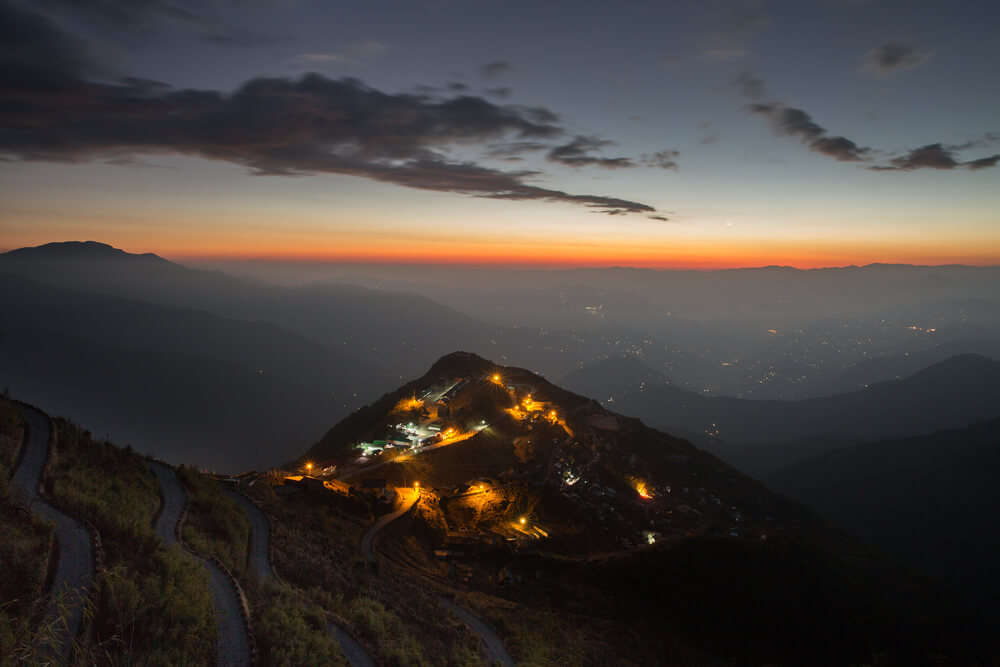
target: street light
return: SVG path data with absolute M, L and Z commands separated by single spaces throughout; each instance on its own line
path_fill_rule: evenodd
M 313 464 L 312 462 L 308 462 L 304 465 L 307 471 L 307 473 L 311 473 L 311 472 L 313 468 Z
M 526 523 L 526 518 L 524 517 L 520 517 L 519 521 L 521 525 L 525 525 Z

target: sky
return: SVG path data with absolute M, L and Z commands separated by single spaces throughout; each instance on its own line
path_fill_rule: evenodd
M 1000 264 L 1000 77 L 999 5 L 994 2 L 888 2 L 853 0 L 634 3 L 564 2 L 225 0 L 0 0 L 0 249 L 64 240 L 100 240 L 133 252 L 154 252 L 173 259 L 250 258 L 281 260 L 710 268 L 777 264 L 810 267 L 878 262 Z

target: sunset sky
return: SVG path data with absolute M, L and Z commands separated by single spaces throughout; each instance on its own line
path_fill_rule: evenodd
M 173 259 L 226 258 L 688 267 L 702 268 L 783 264 L 807 267 L 883 262 L 1000 264 L 1000 46 L 997 2 L 893 2 L 837 0 L 810 2 L 545 2 L 256 0 L 248 2 L 0 0 L 0 250 L 60 240 L 99 240 L 135 252 L 155 252 Z

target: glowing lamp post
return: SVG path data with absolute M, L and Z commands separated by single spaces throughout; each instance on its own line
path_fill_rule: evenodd
M 313 469 L 313 463 L 308 461 L 305 465 L 305 466 L 307 473 L 307 474 L 311 474 Z

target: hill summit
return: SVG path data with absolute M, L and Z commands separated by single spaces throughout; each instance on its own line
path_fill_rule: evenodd
M 169 262 L 163 258 L 153 253 L 146 253 L 138 254 L 130 253 L 105 243 L 93 241 L 65 241 L 63 242 L 54 242 L 32 247 L 25 247 L 0 254 L 0 258 L 11 260 L 50 261 L 103 261 L 114 260 L 133 261 L 140 260 L 144 261 Z
M 442 356 L 424 375 L 341 420 L 297 464 L 317 497 L 339 497 L 341 503 L 386 503 L 396 495 L 420 499 L 382 538 L 379 547 L 387 562 L 408 576 L 493 596 L 520 614 L 548 612 L 562 619 L 606 618 L 614 651 L 626 651 L 630 632 L 706 653 L 683 664 L 862 664 L 878 651 L 900 657 L 886 664 L 917 664 L 909 658 L 963 646 L 964 616 L 955 616 L 948 598 L 804 509 L 687 442 L 610 411 L 594 400 L 566 391 L 527 369 L 501 365 L 465 351 Z
M 453 502 L 444 513 L 444 521 L 463 530 L 523 540 L 523 525 L 541 530 L 530 535 L 542 549 L 575 554 L 614 550 L 697 535 L 767 540 L 788 532 L 823 532 L 800 507 L 769 492 L 766 488 L 688 442 L 645 426 L 641 421 L 611 412 L 595 401 L 562 389 L 527 369 L 502 366 L 471 353 L 457 352 L 439 358 L 425 375 L 357 411 L 333 427 L 300 461 L 333 471 L 342 480 L 374 480 L 393 486 L 421 485 L 448 496 L 483 490 L 472 515 Z

